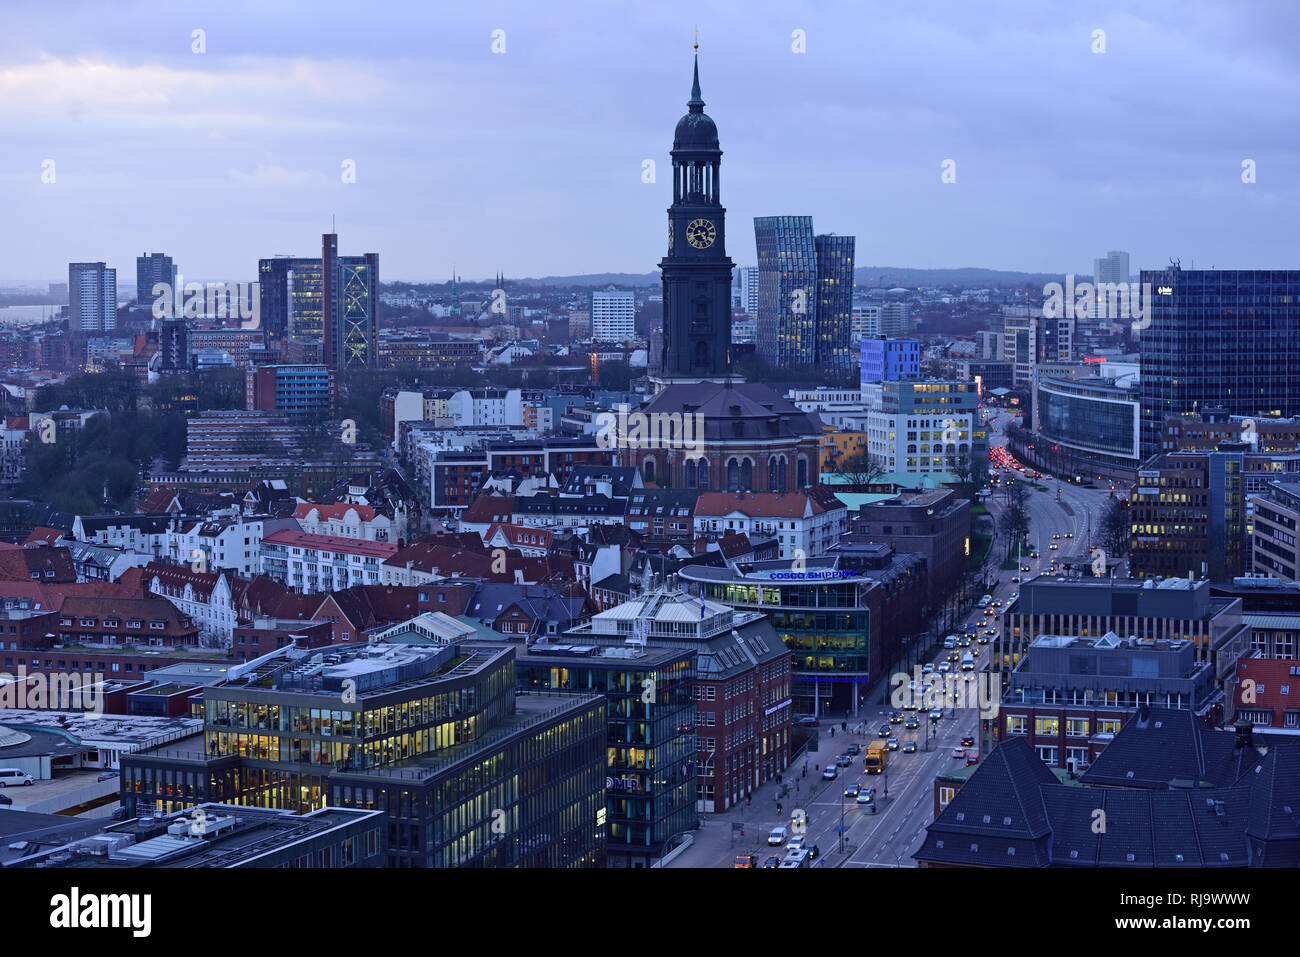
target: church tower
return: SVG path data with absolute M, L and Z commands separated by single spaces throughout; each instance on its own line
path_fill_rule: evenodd
M 732 262 L 725 252 L 725 211 L 720 202 L 720 163 L 722 154 L 715 122 L 705 114 L 698 76 L 698 42 L 695 46 L 694 79 L 687 113 L 678 122 L 671 154 L 673 177 L 673 204 L 668 210 L 668 253 L 660 263 L 663 285 L 663 343 L 659 358 L 657 380 L 661 386 L 674 382 L 726 381 L 730 375 Z

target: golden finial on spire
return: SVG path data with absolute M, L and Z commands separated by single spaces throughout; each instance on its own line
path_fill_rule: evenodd
M 698 24 L 695 29 L 695 36 L 694 49 L 697 54 L 699 45 L 698 42 Z

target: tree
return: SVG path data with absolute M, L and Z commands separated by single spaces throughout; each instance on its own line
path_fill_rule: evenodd
M 1030 522 L 1027 511 L 1020 506 L 1012 505 L 1005 510 L 999 519 L 999 531 L 1006 541 L 1006 560 L 1011 560 L 1013 548 L 1017 543 L 1024 541 L 1030 530 Z
M 1117 556 L 1124 556 L 1130 548 L 1130 523 L 1127 502 L 1112 498 L 1105 507 L 1100 519 L 1099 528 L 1102 535 L 1107 542 L 1111 553 Z
M 977 491 L 987 482 L 988 472 L 988 465 L 986 457 L 973 453 L 961 455 L 951 455 L 947 457 L 947 468 L 957 477 L 960 496 L 974 501 Z
M 841 460 L 833 473 L 845 479 L 849 488 L 856 491 L 864 491 L 886 472 L 878 460 L 865 449 L 860 449 Z

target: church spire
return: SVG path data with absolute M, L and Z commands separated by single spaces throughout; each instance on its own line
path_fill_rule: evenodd
M 688 102 L 689 111 L 692 113 L 702 113 L 704 104 L 701 93 L 698 71 L 698 28 L 696 34 L 696 39 L 694 45 L 694 71 L 693 84 L 691 94 L 691 98 Z

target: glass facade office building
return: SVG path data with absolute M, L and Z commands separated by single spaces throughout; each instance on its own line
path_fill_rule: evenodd
M 1110 467 L 1135 468 L 1138 462 L 1140 414 L 1137 396 L 1131 390 L 1116 385 L 1113 380 L 1098 377 L 1091 379 L 1060 379 L 1040 374 L 1037 379 L 1034 408 L 1037 433 L 1044 439 L 1065 447 L 1079 459 Z
M 602 694 L 607 702 L 608 743 L 605 781 L 608 831 L 607 858 L 609 867 L 649 867 L 667 851 L 672 839 L 697 826 L 695 703 L 691 693 L 695 653 L 680 649 L 554 645 L 539 643 L 517 654 L 518 688 L 528 692 L 561 691 Z
M 758 295 L 757 342 L 760 357 L 774 366 L 785 369 L 818 367 L 840 373 L 850 372 L 857 359 L 852 347 L 852 313 L 855 237 L 827 235 L 815 236 L 811 217 L 803 216 L 756 217 L 755 232 L 759 274 Z
M 417 649 L 383 644 L 339 647 L 309 656 L 289 657 L 290 649 L 237 670 L 238 677 L 204 692 L 202 743 L 181 742 L 122 757 L 122 799 L 129 815 L 146 805 L 170 812 L 208 801 L 307 812 L 329 805 L 384 811 L 387 821 L 388 867 L 508 866 L 603 866 L 605 841 L 605 700 L 593 695 L 516 695 L 514 648 L 459 645 Z
M 1300 413 L 1300 271 L 1230 271 L 1165 269 L 1141 271 L 1141 284 L 1150 291 L 1150 325 L 1140 330 L 1141 362 L 1142 456 L 1147 457 L 1158 451 L 1165 418 L 1190 415 L 1207 406 L 1221 406 L 1231 414 L 1250 416 L 1291 416 Z
M 771 568 L 781 563 L 765 563 L 749 572 L 689 565 L 679 572 L 680 579 L 697 586 L 702 597 L 739 609 L 765 614 L 785 646 L 793 654 L 792 696 L 797 713 L 810 714 L 824 712 L 832 701 L 854 700 L 845 693 L 836 694 L 833 686 L 866 683 L 870 677 L 869 665 L 871 621 L 865 593 L 875 585 L 875 580 L 837 569 L 833 561 L 824 565 L 810 562 L 804 572 L 793 572 Z

